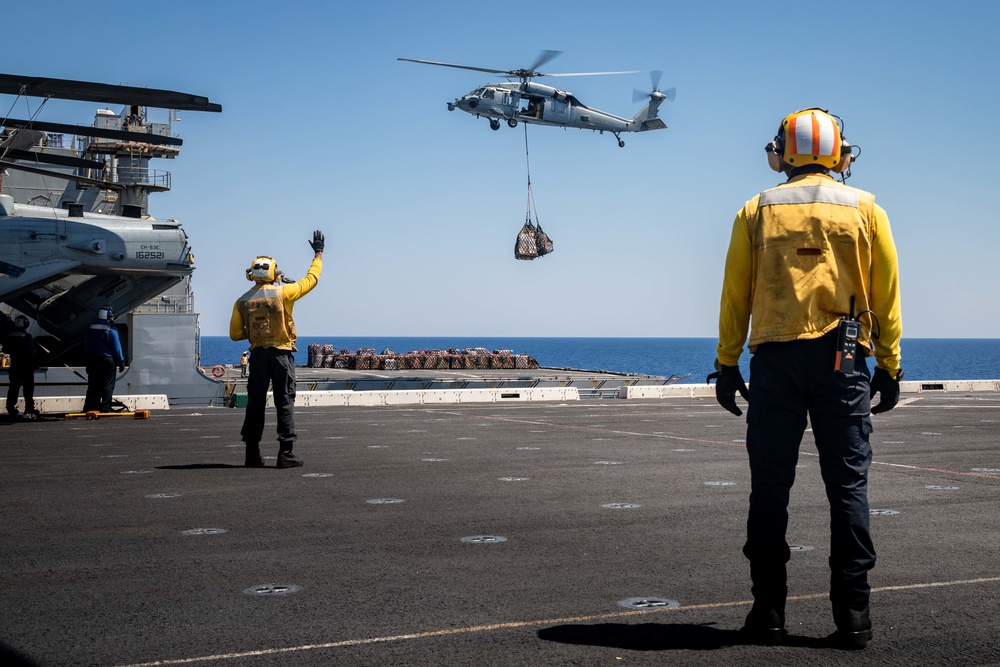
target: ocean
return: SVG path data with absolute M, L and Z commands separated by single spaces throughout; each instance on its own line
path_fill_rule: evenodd
M 480 337 L 353 337 L 317 336 L 299 338 L 295 355 L 297 365 L 306 366 L 308 344 L 329 344 L 338 349 L 374 348 L 377 353 L 388 348 L 399 354 L 413 350 L 482 347 L 489 349 L 508 349 L 534 357 L 543 366 L 682 377 L 681 383 L 704 383 L 706 375 L 712 371 L 717 340 L 713 338 L 502 338 Z M 914 339 L 901 341 L 902 365 L 906 373 L 905 379 L 922 381 L 941 380 L 1000 379 L 1000 339 Z M 247 347 L 245 341 L 234 342 L 225 336 L 202 336 L 201 341 L 201 365 L 230 364 L 238 365 L 241 353 Z M 744 377 L 749 378 L 749 355 L 745 352 L 740 362 Z

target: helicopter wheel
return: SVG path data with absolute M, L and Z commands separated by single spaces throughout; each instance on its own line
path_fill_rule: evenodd
M 625 144 L 625 143 L 623 140 L 619 139 L 618 141 L 618 145 L 620 148 L 624 148 Z
M 514 128 L 516 127 L 518 123 L 517 119 L 513 118 L 507 118 L 507 123 L 510 128 Z
M 499 120 L 495 119 L 491 119 L 490 122 L 490 126 L 493 131 L 499 130 L 500 126 L 500 124 Z

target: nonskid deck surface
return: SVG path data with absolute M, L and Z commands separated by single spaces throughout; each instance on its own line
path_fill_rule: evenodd
M 745 424 L 707 399 L 315 409 L 298 410 L 300 469 L 244 469 L 239 433 L 244 411 L 220 408 L 155 411 L 149 420 L 43 421 L 2 425 L 4 522 L 0 643 L 42 665 L 562 665 L 657 664 L 970 665 L 1000 663 L 1000 540 L 996 539 L 1000 493 L 1000 393 L 906 397 L 895 411 L 874 417 L 871 505 L 878 564 L 871 576 L 875 639 L 862 653 L 827 648 L 823 638 L 833 630 L 827 598 L 828 511 L 811 434 L 805 436 L 792 501 L 789 541 L 793 545 L 787 618 L 791 647 L 741 646 L 735 634 L 749 608 L 748 568 L 741 554 L 749 480 L 743 441 Z M 270 440 L 263 454 L 277 454 Z

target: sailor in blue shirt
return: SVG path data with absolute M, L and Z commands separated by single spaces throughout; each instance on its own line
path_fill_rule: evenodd
M 9 387 L 6 403 L 6 410 L 11 417 L 18 417 L 16 405 L 19 392 L 23 389 L 25 410 L 21 418 L 33 419 L 37 414 L 33 400 L 34 374 L 37 365 L 36 358 L 36 351 L 32 335 L 27 331 L 30 321 L 23 315 L 17 315 L 13 321 L 13 330 L 8 333 L 3 341 L 3 349 L 10 357 L 11 363 L 9 371 Z
M 117 329 L 114 325 L 114 312 L 109 304 L 98 310 L 98 321 L 90 326 L 85 333 L 84 344 L 88 385 L 83 411 L 110 412 L 116 380 L 116 369 L 120 372 L 124 372 L 127 363 L 123 354 Z

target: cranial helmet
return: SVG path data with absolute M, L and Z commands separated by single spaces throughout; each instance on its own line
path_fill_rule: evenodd
M 246 276 L 248 280 L 258 283 L 269 283 L 274 281 L 277 273 L 277 266 L 276 262 L 273 258 L 266 256 L 258 256 L 253 261 L 250 266 L 246 271 Z
M 27 329 L 29 325 L 29 321 L 27 317 L 19 314 L 14 318 L 13 323 L 15 329 L 19 331 L 23 331 Z
M 773 141 L 764 148 L 768 153 L 769 166 L 775 171 L 811 165 L 819 165 L 836 173 L 844 172 L 850 164 L 852 157 L 852 146 L 842 136 L 838 118 L 819 108 L 809 108 L 792 113 L 784 118 Z
M 111 305 L 106 305 L 97 310 L 97 315 L 99 320 L 110 320 L 114 319 L 115 315 L 113 309 Z

